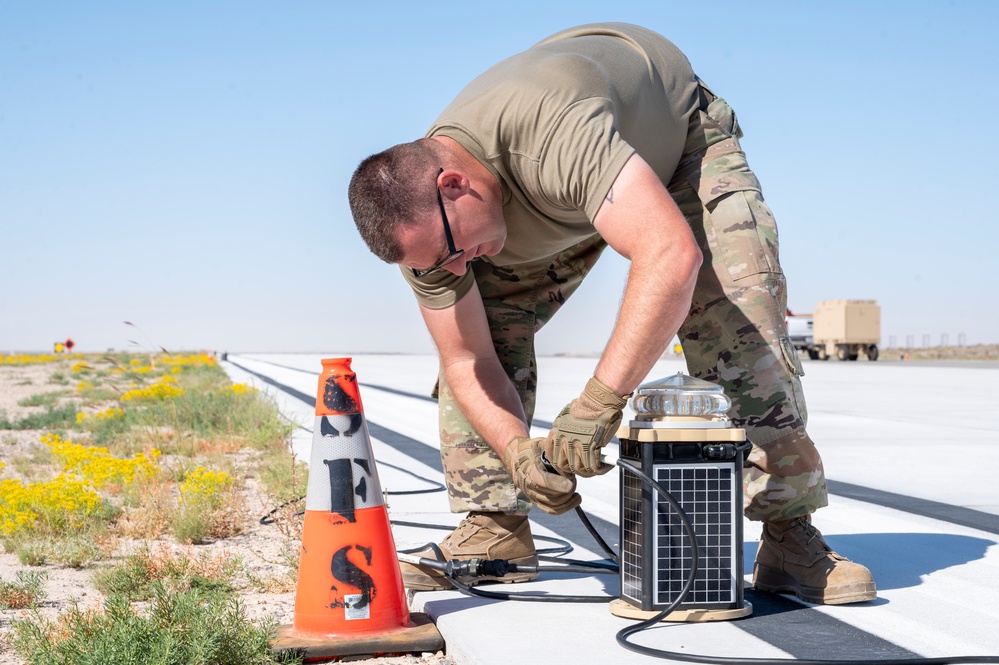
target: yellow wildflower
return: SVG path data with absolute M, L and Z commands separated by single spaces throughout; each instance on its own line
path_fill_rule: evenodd
M 25 528 L 30 528 L 41 522 L 52 528 L 72 528 L 80 526 L 86 518 L 94 514 L 101 506 L 102 500 L 93 488 L 81 481 L 62 475 L 50 481 L 24 484 L 19 479 L 0 480 L 0 534 L 8 535 Z
M 83 412 L 78 412 L 76 419 L 78 424 L 83 422 L 86 420 L 91 421 L 95 420 L 99 421 L 106 420 L 112 420 L 122 418 L 124 418 L 124 412 L 122 409 L 115 407 L 110 407 L 101 411 L 91 413 Z
M 172 368 L 177 367 L 188 367 L 201 365 L 210 366 L 216 364 L 216 359 L 212 356 L 206 353 L 200 353 L 198 354 L 175 354 L 160 359 L 161 363 Z
M 137 478 L 145 478 L 154 475 L 156 471 L 154 461 L 161 453 L 153 448 L 148 459 L 144 453 L 136 453 L 132 459 L 117 458 L 110 454 L 107 448 L 75 444 L 69 440 L 65 440 L 56 434 L 48 434 L 41 437 L 42 442 L 50 447 L 56 459 L 62 462 L 64 473 L 70 473 L 86 481 L 96 489 L 110 485 L 118 485 L 122 486 L 130 484 Z
M 159 380 L 145 388 L 134 389 L 129 391 L 122 395 L 121 401 L 158 401 L 172 398 L 183 394 L 183 390 L 180 386 L 176 385 L 176 379 L 171 376 L 163 376 Z
M 214 503 L 222 492 L 230 487 L 233 481 L 230 475 L 222 471 L 212 471 L 202 467 L 198 467 L 189 473 L 180 487 L 180 502 L 185 503 Z

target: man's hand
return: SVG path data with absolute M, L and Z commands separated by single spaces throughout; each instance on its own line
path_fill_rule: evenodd
M 560 474 L 567 475 L 573 474 L 588 477 L 605 473 L 614 467 L 600 462 L 601 448 L 613 438 L 622 420 L 622 411 L 628 398 L 620 396 L 593 376 L 587 383 L 581 395 L 564 408 L 555 420 L 551 431 L 542 446 L 548 461 Z
M 532 439 L 518 436 L 507 445 L 503 455 L 504 463 L 513 475 L 514 483 L 533 503 L 546 512 L 555 515 L 560 515 L 580 505 L 582 496 L 575 492 L 576 482 L 572 475 L 565 476 L 549 472 L 541 461 L 541 443 L 544 439 Z

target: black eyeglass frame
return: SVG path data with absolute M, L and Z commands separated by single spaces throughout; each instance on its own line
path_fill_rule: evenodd
M 431 267 L 426 269 L 420 270 L 415 268 L 411 268 L 416 279 L 421 279 L 443 268 L 456 260 L 463 255 L 464 250 L 455 248 L 452 234 L 443 203 L 439 185 L 436 188 L 436 194 L 444 229 L 448 252 L 443 258 Z M 438 178 L 445 170 L 441 167 L 437 174 Z

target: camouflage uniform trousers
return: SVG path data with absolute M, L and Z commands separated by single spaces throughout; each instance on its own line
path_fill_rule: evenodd
M 820 456 L 805 431 L 807 413 L 799 378 L 803 373 L 785 326 L 786 285 L 779 263 L 776 224 L 738 142 L 741 132 L 730 106 L 709 92 L 691 124 L 684 157 L 668 189 L 691 227 L 704 256 L 689 314 L 678 333 L 690 375 L 720 384 L 734 402 L 729 414 L 737 426 L 744 427 L 753 446 L 744 471 L 745 515 L 753 520 L 776 521 L 809 514 L 826 504 L 826 485 Z M 529 422 L 533 417 L 537 379 L 533 337 L 577 288 L 606 245 L 598 235 L 547 259 L 531 264 L 503 267 L 475 261 L 472 266 L 482 296 L 498 358 L 520 393 Z M 452 512 L 487 511 L 527 513 L 531 505 L 516 489 L 499 456 L 474 431 L 462 414 L 441 372 L 439 383 L 441 453 Z
M 743 136 L 731 107 L 704 87 L 705 99 L 690 126 L 684 157 L 668 189 L 690 225 L 704 256 L 689 312 L 678 333 L 690 375 L 721 385 L 734 403 L 729 415 L 737 426 L 745 428 L 753 446 L 746 460 L 744 479 L 745 515 L 753 520 L 776 521 L 807 515 L 828 503 L 822 459 L 806 431 L 807 411 L 800 380 L 804 372 L 786 331 L 786 279 L 780 267 L 777 225 L 737 139 Z

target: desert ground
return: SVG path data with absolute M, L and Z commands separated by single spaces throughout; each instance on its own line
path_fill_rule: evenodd
M 238 591 L 247 616 L 255 621 L 271 618 L 279 624 L 288 624 L 293 622 L 295 586 L 289 579 L 294 577 L 287 554 L 297 548 L 293 526 L 281 529 L 273 523 L 261 525 L 260 518 L 274 508 L 253 477 L 248 477 L 242 489 L 246 507 L 242 531 L 239 535 L 203 545 L 183 545 L 167 535 L 151 542 L 118 537 L 108 543 L 109 555 L 104 561 L 81 568 L 49 563 L 29 570 L 43 570 L 47 575 L 43 598 L 36 609 L 0 610 L 0 665 L 26 665 L 14 651 L 8 636 L 12 620 L 42 618 L 53 619 L 74 605 L 82 609 L 99 607 L 103 598 L 92 582 L 94 573 L 103 567 L 111 565 L 143 545 L 154 551 L 180 553 L 190 557 L 205 555 L 218 560 L 239 558 L 253 578 L 274 581 L 267 593 L 249 587 Z M 0 412 L 13 422 L 43 408 L 17 404 L 34 394 L 65 389 L 49 380 L 53 372 L 67 369 L 58 362 L 34 365 L 0 366 Z M 29 456 L 45 430 L 2 430 L 0 434 L 0 460 L 9 461 Z M 442 653 L 368 659 L 355 662 L 389 665 L 449 665 L 452 661 Z M 18 571 L 30 569 L 20 564 L 17 555 L 0 550 L 0 580 L 12 582 Z M 69 431 L 66 435 L 70 439 L 82 438 L 84 433 Z M 8 463 L 6 477 L 16 476 Z

